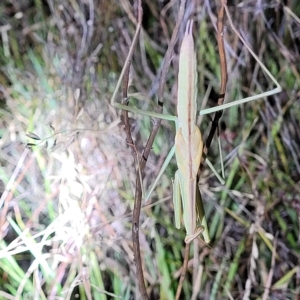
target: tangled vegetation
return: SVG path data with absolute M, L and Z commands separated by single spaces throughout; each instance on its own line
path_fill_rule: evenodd
M 0 8 L 0 163 L 0 299 L 140 299 L 132 250 L 131 221 L 134 202 L 136 161 L 145 145 L 152 125 L 151 118 L 131 114 L 129 119 L 138 157 L 132 155 L 131 146 L 127 144 L 123 123 L 110 101 L 134 35 L 136 18 L 136 1 L 64 0 L 32 0 L 1 1 Z M 236 27 L 282 86 L 283 93 L 224 111 L 220 128 L 225 168 L 226 185 L 222 186 L 206 166 L 201 175 L 200 185 L 212 239 L 210 248 L 200 241 L 194 244 L 181 299 L 300 299 L 300 235 L 299 226 L 300 204 L 300 101 L 300 35 L 300 5 L 295 1 L 249 1 L 227 1 Z M 175 229 L 172 199 L 172 180 L 176 168 L 175 159 L 161 179 L 149 203 L 145 203 L 141 213 L 140 238 L 145 280 L 149 299 L 174 299 L 183 259 L 185 231 Z M 156 98 L 162 63 L 175 25 L 180 1 L 158 1 L 144 0 L 143 28 L 133 57 L 130 75 L 130 92 L 137 96 L 128 104 L 152 111 L 157 108 Z M 220 70 L 215 27 L 219 1 L 188 1 L 184 22 L 191 17 L 195 20 L 194 32 L 198 62 L 198 100 L 204 99 L 207 89 L 211 88 L 207 106 L 214 106 L 219 93 Z M 227 101 L 260 93 L 272 88 L 255 61 L 227 24 L 224 34 L 228 65 Z M 174 126 L 164 120 L 152 148 L 145 170 L 143 186 L 149 188 L 174 141 Z M 164 111 L 175 114 L 179 46 L 184 32 L 184 23 L 179 32 L 179 40 L 175 46 L 164 92 Z M 207 154 L 218 168 L 219 158 L 216 138 Z M 205 115 L 200 126 L 205 140 L 211 119 Z

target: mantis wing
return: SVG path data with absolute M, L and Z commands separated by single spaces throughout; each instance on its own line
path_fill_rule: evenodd
M 181 46 L 179 60 L 178 88 L 177 101 L 178 126 L 175 138 L 175 152 L 178 168 L 176 175 L 175 188 L 176 196 L 174 196 L 175 211 L 178 208 L 176 224 L 177 228 L 180 224 L 179 215 L 181 211 L 179 198 L 181 198 L 182 206 L 183 222 L 186 228 L 187 235 L 185 240 L 188 244 L 200 233 L 197 227 L 197 221 L 198 219 L 196 205 L 197 175 L 202 156 L 203 145 L 202 136 L 199 129 L 196 125 L 197 105 L 197 63 L 192 32 L 193 21 L 187 23 L 186 31 Z M 206 235 L 206 242 L 209 242 L 208 234 L 204 234 Z M 207 233 L 207 227 L 204 229 Z

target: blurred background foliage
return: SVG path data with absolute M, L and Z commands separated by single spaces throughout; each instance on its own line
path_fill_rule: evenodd
M 0 2 L 0 164 L 0 229 L 0 299 L 139 299 L 133 260 L 131 233 L 131 216 L 135 187 L 135 161 L 116 111 L 109 102 L 130 47 L 135 29 L 136 3 L 132 1 L 68 0 L 12 0 Z M 200 182 L 212 239 L 210 248 L 198 240 L 192 251 L 197 264 L 191 262 L 181 299 L 299 299 L 300 275 L 299 261 L 300 163 L 299 99 L 300 69 L 300 5 L 297 0 L 252 1 L 232 1 L 228 4 L 235 25 L 282 86 L 283 93 L 225 111 L 220 130 L 227 182 L 223 187 L 206 167 Z M 141 219 L 141 244 L 146 282 L 150 299 L 174 299 L 183 257 L 185 231 L 174 228 L 171 179 L 176 169 L 174 160 L 162 178 L 151 200 L 143 209 Z M 133 58 L 130 76 L 130 92 L 139 94 L 129 104 L 147 110 L 154 110 L 162 63 L 177 17 L 179 1 L 158 1 L 144 0 L 143 29 Z M 220 71 L 215 28 L 220 1 L 195 0 L 188 3 L 178 42 L 175 48 L 165 89 L 164 105 L 166 112 L 175 113 L 179 47 L 187 20 L 191 17 L 195 20 L 194 33 L 198 62 L 198 99 L 203 99 L 208 88 L 212 87 L 207 106 L 215 106 L 220 82 Z M 228 64 L 227 101 L 260 93 L 273 87 L 227 23 L 224 34 Z M 145 189 L 152 183 L 174 140 L 174 125 L 164 121 L 155 142 L 146 170 L 144 185 Z M 138 151 L 142 151 L 151 128 L 151 118 L 130 114 L 133 134 Z M 209 151 L 209 158 L 219 168 L 217 141 Z M 205 140 L 211 119 L 206 115 L 200 125 Z

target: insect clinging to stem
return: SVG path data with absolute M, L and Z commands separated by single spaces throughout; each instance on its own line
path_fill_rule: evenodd
M 204 212 L 199 206 L 203 206 L 201 198 L 196 200 L 197 178 L 197 173 L 201 162 L 203 146 L 202 136 L 200 131 L 196 124 L 197 108 L 197 63 L 192 32 L 193 25 L 193 21 L 189 20 L 187 24 L 179 55 L 179 63 L 177 103 L 177 116 L 157 113 L 127 106 L 116 102 L 117 93 L 122 81 L 125 71 L 125 66 L 123 69 L 112 97 L 111 103 L 114 107 L 131 112 L 175 122 L 176 128 L 175 143 L 166 158 L 152 186 L 146 196 L 146 200 L 149 198 L 156 185 L 175 153 L 178 169 L 175 175 L 173 191 L 173 199 L 175 215 L 175 226 L 180 229 L 181 217 L 186 228 L 186 233 L 185 242 L 189 243 L 202 233 L 205 242 L 209 244 L 210 240 L 206 218 Z M 247 44 L 245 40 L 239 35 L 240 38 L 265 72 L 272 80 L 277 87 L 270 91 L 257 95 L 238 100 L 211 108 L 200 111 L 200 115 L 212 113 L 237 105 L 265 97 L 280 92 L 281 88 L 279 84 Z M 139 23 L 133 40 L 133 44 L 135 43 L 140 29 Z M 130 57 L 132 55 L 133 47 L 131 47 L 125 65 L 127 65 Z M 212 169 L 213 168 L 207 159 L 206 161 Z M 222 181 L 219 175 L 219 180 Z

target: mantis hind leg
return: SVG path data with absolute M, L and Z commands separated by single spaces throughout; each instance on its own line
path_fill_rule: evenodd
M 197 220 L 197 224 L 200 224 L 203 229 L 202 235 L 203 235 L 204 240 L 207 244 L 210 243 L 210 239 L 209 234 L 207 222 L 205 214 L 204 207 L 199 187 L 197 187 L 196 192 L 196 209 L 199 220 Z
M 173 185 L 173 201 L 174 209 L 175 221 L 175 225 L 177 229 L 180 229 L 181 225 L 182 208 L 180 186 L 180 180 L 179 176 L 180 176 L 178 169 L 175 174 L 175 177 Z

